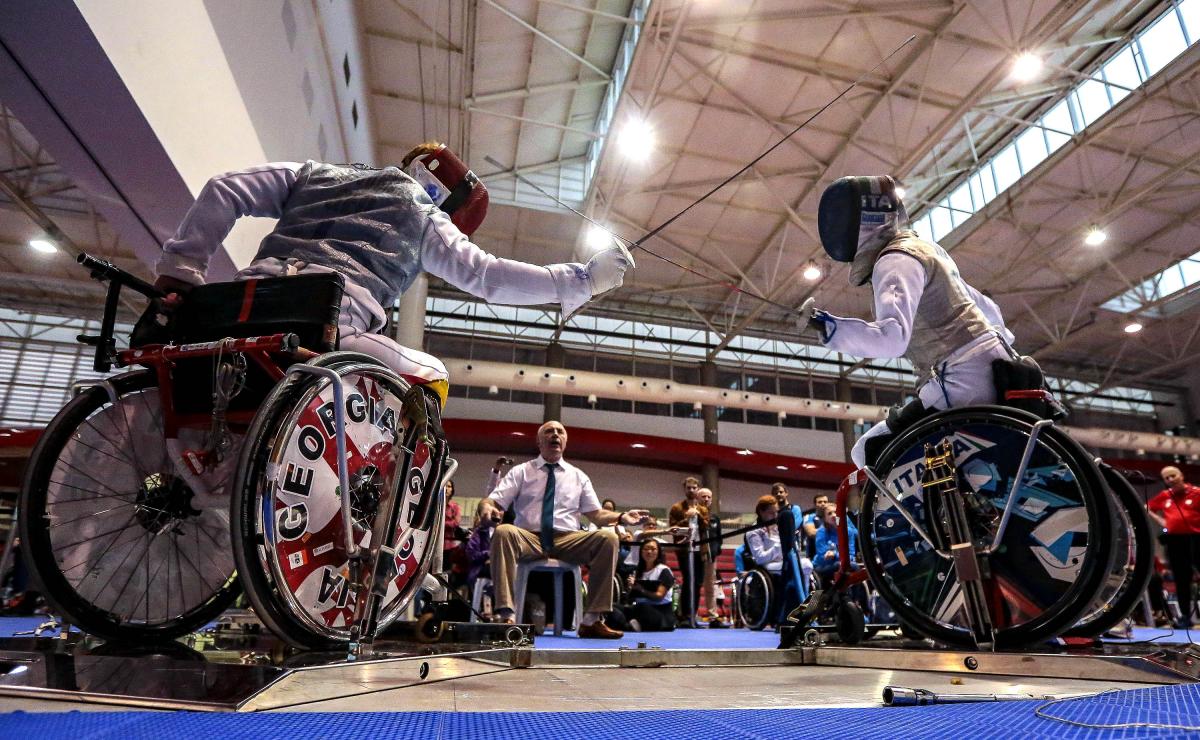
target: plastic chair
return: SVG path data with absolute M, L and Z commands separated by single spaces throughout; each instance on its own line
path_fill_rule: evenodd
M 518 563 L 514 588 L 514 598 L 517 606 L 516 619 L 517 623 L 524 623 L 525 599 L 529 575 L 534 572 L 549 572 L 553 574 L 554 584 L 554 636 L 561 636 L 564 630 L 563 619 L 563 578 L 566 573 L 573 573 L 577 585 L 575 591 L 575 606 L 571 630 L 576 630 L 583 611 L 583 599 L 581 567 L 555 559 L 547 559 L 525 561 Z
M 486 589 L 491 585 L 492 581 L 485 577 L 477 577 L 472 588 L 472 611 L 469 621 L 473 623 L 479 621 L 478 613 L 482 610 L 483 599 Z

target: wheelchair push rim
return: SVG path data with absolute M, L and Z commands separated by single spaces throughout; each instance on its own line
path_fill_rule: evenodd
M 247 577 L 247 593 L 270 627 L 290 642 L 313 648 L 349 640 L 357 596 L 345 544 L 332 409 L 333 395 L 329 380 L 305 379 L 273 395 L 256 418 L 241 475 L 237 512 L 243 532 L 250 532 L 254 546 L 240 553 L 255 577 Z M 386 497 L 401 496 L 397 533 L 389 546 L 395 549 L 395 574 L 388 584 L 377 623 L 380 630 L 397 617 L 427 573 L 434 547 L 440 487 L 445 458 L 444 444 L 429 445 L 410 427 L 406 432 L 401 402 L 410 386 L 390 371 L 372 362 L 336 366 L 343 386 L 346 415 L 346 435 L 354 542 L 368 548 L 375 514 Z M 398 450 L 396 434 L 404 435 Z
M 770 621 L 773 591 L 772 577 L 761 569 L 756 568 L 747 571 L 739 577 L 736 601 L 738 611 L 746 627 L 752 630 L 761 630 Z
M 1021 645 L 1053 638 L 1078 620 L 1099 593 L 1113 554 L 1112 515 L 1106 490 L 1090 455 L 1061 431 L 1048 426 L 1039 435 L 1002 540 L 986 561 L 985 589 L 997 647 Z M 949 438 L 954 446 L 958 487 L 967 505 L 977 552 L 991 546 L 1023 451 L 1037 417 L 1004 407 L 969 407 L 938 413 L 897 437 L 880 455 L 877 469 L 888 472 L 882 479 L 911 516 L 924 525 L 941 550 L 945 543 L 937 539 L 936 517 L 926 513 L 920 484 L 924 445 Z M 872 581 L 900 618 L 924 634 L 949 644 L 974 645 L 952 561 L 925 541 L 896 508 L 895 504 L 870 483 L 864 491 L 860 522 L 864 560 Z

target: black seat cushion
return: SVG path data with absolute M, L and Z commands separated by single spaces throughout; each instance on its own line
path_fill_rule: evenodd
M 285 333 L 297 333 L 301 347 L 317 352 L 328 352 L 336 348 L 341 299 L 344 291 L 344 277 L 336 273 L 314 273 L 293 276 L 257 279 L 199 286 L 190 292 L 174 318 L 172 332 L 174 341 L 179 344 L 213 341 L 229 337 L 246 337 Z

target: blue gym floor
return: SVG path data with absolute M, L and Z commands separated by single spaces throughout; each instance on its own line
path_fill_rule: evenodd
M 241 738 L 529 738 L 544 738 L 600 740 L 607 738 L 686 737 L 690 740 L 772 739 L 795 737 L 880 738 L 1117 738 L 1182 737 L 1200 732 L 1200 685 L 1128 690 L 1050 704 L 1038 700 L 1010 702 L 867 709 L 631 711 L 593 712 L 437 712 L 302 714 L 223 714 L 116 712 L 112 713 L 73 712 L 46 714 L 16 712 L 0 716 L 0 736 L 11 738 L 94 740 L 109 738 L 191 739 L 198 737 Z M 1039 717 L 1038 711 L 1059 719 Z

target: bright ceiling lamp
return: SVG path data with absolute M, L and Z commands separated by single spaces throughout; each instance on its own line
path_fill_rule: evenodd
M 1134 334 L 1139 332 L 1143 329 L 1143 325 L 1140 323 L 1135 321 L 1128 324 L 1124 327 L 1124 332 L 1128 334 Z
M 655 139 L 653 130 L 645 120 L 638 118 L 629 118 L 624 123 L 617 135 L 617 145 L 622 154 L 631 159 L 642 159 L 653 148 Z
M 44 254 L 52 254 L 58 251 L 56 246 L 52 241 L 45 239 L 32 239 L 28 242 L 28 246 L 35 251 Z
M 1089 246 L 1098 246 L 1106 240 L 1107 234 L 1097 226 L 1092 226 L 1087 231 L 1084 238 L 1084 242 Z
M 614 238 L 613 234 L 607 230 L 595 224 L 589 226 L 585 239 L 586 246 L 593 251 L 598 251 L 613 246 Z
M 1011 70 L 1012 76 L 1019 81 L 1024 82 L 1030 81 L 1039 74 L 1043 66 L 1043 60 L 1038 56 L 1031 52 L 1023 52 L 1014 59 Z
M 902 200 L 906 197 L 906 189 L 900 185 L 895 185 L 895 192 L 898 198 Z
M 813 282 L 819 280 L 823 274 L 819 266 L 814 262 L 810 261 L 803 270 L 802 277 L 809 282 Z

